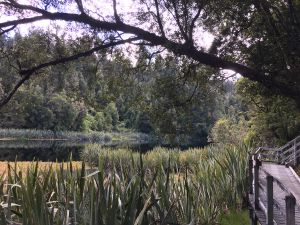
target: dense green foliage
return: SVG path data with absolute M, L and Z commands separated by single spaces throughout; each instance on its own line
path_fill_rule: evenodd
M 214 125 L 211 131 L 211 137 L 213 141 L 228 144 L 236 144 L 242 140 L 254 143 L 258 146 L 264 145 L 269 146 L 279 146 L 284 144 L 299 135 L 300 131 L 300 109 L 295 101 L 279 95 L 275 95 L 258 83 L 252 82 L 246 79 L 241 79 L 234 84 L 229 84 L 225 86 L 226 92 L 225 90 L 223 109 L 221 108 L 219 118 Z
M 294 89 L 299 90 L 299 62 L 300 58 L 299 37 L 299 24 L 300 2 L 296 1 L 266 0 L 258 1 L 244 1 L 234 0 L 232 1 L 212 1 L 210 15 L 207 19 L 207 26 L 217 36 L 211 48 L 212 53 L 216 53 L 231 60 L 238 61 L 266 74 L 266 77 L 260 76 L 266 83 L 260 81 L 259 79 L 254 82 L 244 78 L 238 81 L 232 99 L 234 101 L 229 104 L 230 111 L 223 114 L 212 131 L 213 135 L 216 140 L 225 140 L 225 142 L 237 142 L 243 139 L 254 141 L 258 145 L 280 145 L 292 139 L 300 133 L 299 120 L 300 113 L 299 100 L 299 94 L 295 94 L 291 99 L 283 96 L 287 95 L 288 91 Z M 276 90 L 281 85 L 285 86 L 288 90 L 284 91 L 285 93 Z M 221 3 L 226 5 L 226 9 L 219 7 Z M 273 81 L 279 86 L 275 87 Z M 238 100 L 239 104 L 235 104 Z
M 75 168 L 71 163 L 66 163 L 65 167 L 52 167 L 43 170 L 38 167 L 38 163 L 32 165 L 27 172 L 19 171 L 16 163 L 14 167 L 9 167 L 7 180 L 0 176 L 0 191 L 5 195 L 0 195 L 1 205 L 0 211 L 2 224 L 6 224 L 4 220 L 20 222 L 24 225 L 57 224 L 103 224 L 107 225 L 136 224 L 146 225 L 154 223 L 159 224 L 194 224 L 201 225 L 214 224 L 218 221 L 221 211 L 228 207 L 235 207 L 241 204 L 246 193 L 247 181 L 247 146 L 236 148 L 221 149 L 214 147 L 207 149 L 196 149 L 185 152 L 171 151 L 164 149 L 158 149 L 144 157 L 129 151 L 106 151 L 103 155 L 98 148 L 100 154 L 98 166 L 91 169 L 85 169 L 84 162 L 81 168 Z M 190 153 L 202 161 L 196 164 L 184 159 Z M 179 161 L 172 160 L 179 156 Z M 152 164 L 153 159 L 158 164 Z
M 66 130 L 87 132 L 96 131 L 110 132 L 115 131 L 136 131 L 158 135 L 163 143 L 172 143 L 205 145 L 210 128 L 216 119 L 216 93 L 213 80 L 209 80 L 209 74 L 214 72 L 203 67 L 197 67 L 189 60 L 183 60 L 170 55 L 164 58 L 159 56 L 153 59 L 146 48 L 142 47 L 136 51 L 138 61 L 134 64 L 118 49 L 109 54 L 105 52 L 82 59 L 78 61 L 55 67 L 50 67 L 35 75 L 34 79 L 23 86 L 9 104 L 1 109 L 0 126 L 4 128 L 17 128 L 62 131 Z M 30 64 L 39 64 L 44 57 L 55 57 L 59 53 L 79 51 L 73 45 L 72 41 L 63 36 L 51 35 L 45 31 L 34 30 L 24 37 L 17 33 L 14 37 L 2 38 L 2 48 L 11 48 L 15 58 L 1 58 L 1 76 L 0 85 L 2 89 L 11 89 L 9 79 L 16 79 L 17 75 L 16 71 L 9 66 L 12 62 L 22 64 L 23 67 Z M 36 48 L 25 52 L 24 47 L 30 43 L 36 43 Z M 81 49 L 90 44 L 88 38 L 81 38 L 82 43 Z M 37 56 L 33 51 L 38 51 L 41 56 Z
M 170 40 L 178 44 L 177 48 L 160 44 L 169 50 L 162 53 L 158 46 L 151 48 L 152 39 L 133 48 L 109 48 L 94 52 L 88 57 L 38 69 L 31 76 L 30 80 L 23 85 L 8 105 L 0 110 L 0 127 L 52 130 L 57 131 L 66 130 L 90 132 L 95 131 L 108 132 L 135 131 L 157 135 L 162 144 L 193 145 L 204 146 L 211 140 L 207 138 L 209 134 L 212 141 L 236 145 L 241 140 L 254 141 L 258 144 L 277 145 L 284 143 L 299 134 L 299 104 L 298 99 L 299 81 L 298 77 L 299 65 L 299 1 L 265 0 L 259 2 L 234 0 L 226 2 L 226 9 L 220 7 L 222 1 L 173 1 L 155 2 L 148 0 L 139 1 L 138 5 L 149 4 L 146 8 L 141 7 L 141 11 L 131 15 L 134 20 L 151 24 L 149 32 L 160 33 L 166 44 Z M 71 36 L 69 30 L 63 30 L 56 26 L 51 30 L 31 30 L 25 34 L 18 32 L 1 35 L 0 79 L 0 94 L 8 93 L 23 72 L 49 61 L 68 57 L 106 43 L 107 38 L 115 41 L 120 39 L 104 29 L 105 35 L 99 35 L 100 31 L 69 24 L 77 31 L 86 31 L 85 35 Z M 222 83 L 225 90 L 219 90 L 220 83 L 226 78 L 222 72 L 216 71 L 219 67 L 232 69 L 257 82 L 241 79 L 236 85 L 229 82 Z M 204 50 L 196 39 L 200 27 L 214 35 L 213 43 Z M 204 60 L 197 57 L 203 51 L 211 55 L 204 63 L 213 67 L 209 68 L 198 63 Z M 170 22 L 175 29 L 166 29 L 164 20 L 169 20 L 168 15 L 176 20 Z M 53 7 L 62 11 L 66 9 L 59 0 Z M 232 65 L 228 61 L 237 62 L 248 67 Z M 165 11 L 165 15 L 156 15 L 154 11 Z M 181 51 L 188 49 L 189 54 Z M 159 26 L 159 16 L 162 22 Z
M 249 80 L 241 79 L 237 84 L 237 89 L 243 104 L 247 106 L 247 113 L 249 128 L 248 134 L 259 144 L 284 144 L 295 137 L 300 134 L 300 107 L 292 100 L 282 96 L 272 94 L 267 89 L 256 83 L 250 82 Z

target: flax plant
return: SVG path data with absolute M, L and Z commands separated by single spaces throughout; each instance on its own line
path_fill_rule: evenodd
M 147 225 L 199 225 L 216 224 L 220 214 L 225 207 L 239 204 L 246 191 L 246 157 L 247 147 L 220 149 L 215 146 L 205 149 L 193 149 L 183 152 L 178 150 L 170 151 L 160 148 L 152 152 L 143 155 L 126 150 L 116 151 L 101 151 L 93 156 L 99 158 L 87 167 L 84 160 L 80 168 L 74 166 L 70 157 L 70 162 L 59 165 L 55 164 L 47 169 L 40 169 L 38 162 L 33 162 L 30 168 L 24 171 L 19 169 L 16 161 L 13 167 L 9 165 L 6 173 L 0 176 L 0 223 L 4 225 L 12 224 L 27 225 Z

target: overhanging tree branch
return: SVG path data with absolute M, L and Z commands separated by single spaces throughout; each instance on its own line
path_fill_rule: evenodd
M 220 69 L 227 69 L 232 70 L 250 79 L 261 83 L 272 90 L 295 99 L 300 95 L 300 90 L 294 83 L 288 84 L 276 79 L 277 72 L 269 72 L 259 71 L 240 63 L 230 61 L 198 49 L 193 45 L 188 45 L 176 42 L 166 37 L 162 34 L 160 35 L 143 29 L 137 26 L 133 26 L 129 24 L 117 22 L 109 22 L 104 20 L 96 19 L 86 14 L 79 14 L 56 12 L 53 13 L 30 5 L 24 5 L 13 2 L 13 3 L 4 2 L 0 3 L 21 10 L 28 10 L 34 13 L 42 14 L 41 15 L 29 18 L 24 18 L 17 20 L 0 23 L 0 28 L 4 28 L 21 24 L 31 23 L 37 21 L 45 19 L 52 20 L 58 20 L 81 23 L 89 26 L 93 29 L 100 30 L 107 32 L 113 31 L 114 32 L 122 32 L 135 35 L 138 38 L 150 43 L 154 46 L 161 46 L 178 55 L 183 55 L 193 59 L 205 65 Z M 195 21 L 193 20 L 191 25 L 193 25 L 199 16 L 197 12 L 195 16 Z M 176 3 L 172 0 L 170 1 L 172 2 L 176 12 L 177 8 Z M 180 24 L 178 11 L 175 18 Z M 188 42 L 188 35 L 183 38 Z M 182 26 L 180 31 L 184 31 Z
M 11 31 L 16 28 L 16 25 L 15 25 L 7 29 L 2 30 L 4 29 L 0 29 L 1 30 L 0 35 L 0 36 Z
M 44 20 L 48 18 L 44 16 L 36 16 L 34 17 L 24 18 L 16 20 L 9 21 L 1 23 L 0 22 L 0 27 L 1 29 L 13 26 L 14 28 L 18 26 L 19 25 L 25 24 L 29 24 L 34 22 Z

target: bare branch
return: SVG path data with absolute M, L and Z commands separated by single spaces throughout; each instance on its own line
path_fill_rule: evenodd
M 0 28 L 0 29 L 2 32 L 1 31 L 0 36 L 11 31 L 17 27 L 17 25 L 13 25 L 13 26 L 7 29 L 4 29 Z
M 181 104 L 185 104 L 184 103 L 186 104 L 192 101 L 194 97 L 199 86 L 199 81 L 197 81 L 193 91 L 191 95 L 184 101 L 185 102 Z
M 10 101 L 10 100 L 17 91 L 25 82 L 25 81 L 29 79 L 31 75 L 27 74 L 28 75 L 23 76 L 17 83 L 14 87 L 8 94 L 4 94 L 4 95 L 0 102 L 0 108 L 2 107 Z
M 157 0 L 155 0 L 156 13 L 156 17 L 160 30 L 162 36 L 165 37 L 165 34 L 163 26 L 162 19 L 160 14 L 159 5 Z
M 121 20 L 118 14 L 117 10 L 117 6 L 115 5 L 117 5 L 116 0 L 111 0 L 113 1 L 113 5 L 114 17 L 115 17 L 116 23 L 120 23 L 121 21 Z
M 171 0 L 174 10 L 175 15 L 174 13 L 173 15 L 175 20 L 182 36 L 187 43 L 189 40 L 189 39 L 186 32 L 185 32 L 183 27 L 180 21 L 180 18 L 178 10 L 176 4 L 176 0 Z
M 152 65 L 151 64 L 151 62 L 155 55 L 157 55 L 165 51 L 167 49 L 164 48 L 160 48 L 162 49 L 158 49 L 157 51 L 151 53 L 148 58 L 148 66 Z
M 183 5 L 183 9 L 184 23 L 184 31 L 187 35 L 188 33 L 188 19 L 189 21 L 188 16 L 189 10 L 187 8 L 187 2 L 182 3 Z
M 195 25 L 195 23 L 199 17 L 202 10 L 203 5 L 202 7 L 201 5 L 201 7 L 199 7 L 195 16 L 192 20 L 191 25 L 190 23 L 189 35 L 189 39 L 192 45 L 193 43 L 193 33 Z
M 75 0 L 76 3 L 79 10 L 82 14 L 86 14 L 85 13 L 83 6 L 82 0 Z

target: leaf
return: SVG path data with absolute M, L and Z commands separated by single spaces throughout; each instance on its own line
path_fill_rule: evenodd
M 88 178 L 93 176 L 101 172 L 98 170 L 96 171 L 95 171 L 92 173 L 84 177 L 84 178 Z
M 149 197 L 144 205 L 143 209 L 142 210 L 136 220 L 134 224 L 135 225 L 141 225 L 144 217 L 146 213 L 148 208 L 151 204 L 151 197 Z

